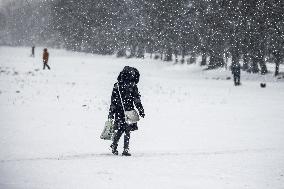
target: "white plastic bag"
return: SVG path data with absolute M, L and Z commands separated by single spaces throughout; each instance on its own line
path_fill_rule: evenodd
M 114 133 L 113 124 L 112 120 L 107 120 L 105 123 L 105 125 L 100 137 L 101 139 L 108 140 L 112 140 L 113 138 Z

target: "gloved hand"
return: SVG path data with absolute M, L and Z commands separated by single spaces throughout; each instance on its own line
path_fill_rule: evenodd
M 142 118 L 146 117 L 145 116 L 145 113 L 143 112 L 141 112 L 139 113 Z
M 113 114 L 109 114 L 108 117 L 109 120 L 113 120 L 114 119 L 114 115 Z

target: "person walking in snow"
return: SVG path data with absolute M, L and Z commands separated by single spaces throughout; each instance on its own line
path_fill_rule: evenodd
M 129 111 L 134 110 L 134 104 L 139 113 L 139 115 L 144 118 L 145 114 L 144 113 L 144 109 L 141 102 L 140 97 L 140 93 L 139 93 L 137 85 L 139 81 L 140 76 L 139 72 L 136 68 L 125 66 L 123 70 L 120 73 L 117 79 L 117 83 L 115 83 L 113 89 L 111 99 L 111 103 L 108 117 L 110 120 L 114 120 L 114 128 L 115 132 L 112 145 L 111 143 L 112 154 L 118 155 L 118 151 L 117 148 L 119 140 L 124 132 L 124 150 L 122 155 L 127 156 L 132 156 L 129 152 L 129 148 L 130 132 L 138 129 L 137 123 L 130 124 L 126 123 L 125 116 L 125 111 Z
M 232 64 L 231 70 L 233 75 L 235 87 L 236 86 L 240 85 L 240 79 L 241 71 L 241 67 L 239 63 L 235 63 L 237 64 Z
M 43 68 L 44 70 L 46 66 L 50 71 L 50 68 L 48 64 L 49 54 L 46 47 L 45 49 L 44 47 L 43 54 Z

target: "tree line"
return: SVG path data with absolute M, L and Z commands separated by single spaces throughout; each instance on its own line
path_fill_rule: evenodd
M 276 65 L 275 75 L 279 74 L 279 65 L 284 58 L 284 0 L 163 0 L 114 0 L 110 1 L 100 0 L 53 0 L 49 1 L 43 0 L 36 1 L 30 0 L 10 0 L 1 12 L 5 16 L 6 28 L 1 30 L 0 39 L 1 44 L 22 45 L 28 45 L 34 43 L 66 48 L 70 50 L 88 52 L 99 54 L 115 54 L 119 57 L 132 57 L 143 58 L 145 53 L 150 53 L 152 58 L 159 58 L 166 61 L 179 61 L 184 64 L 186 55 L 193 57 L 202 56 L 201 66 L 206 66 L 210 69 L 225 66 L 228 58 L 232 58 L 232 64 L 238 64 L 242 58 L 243 62 L 242 69 L 254 73 L 267 73 L 266 62 L 273 61 Z

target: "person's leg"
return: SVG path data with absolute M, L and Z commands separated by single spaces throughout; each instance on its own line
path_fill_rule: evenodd
M 236 74 L 233 75 L 234 79 L 234 85 L 237 85 L 237 78 Z
M 237 81 L 239 86 L 240 84 L 240 75 L 238 75 L 238 80 Z
M 235 74 L 235 85 L 239 85 L 240 84 L 239 81 L 239 74 Z
M 125 130 L 120 129 L 119 130 L 118 129 L 116 133 L 115 131 L 115 136 L 114 137 L 112 145 L 111 143 L 112 152 L 113 154 L 118 155 L 117 147 L 118 145 L 119 140 L 122 135 L 124 131 Z
M 130 156 L 132 155 L 128 152 L 129 148 L 130 133 L 130 130 L 126 130 L 125 132 L 124 139 L 124 150 L 122 154 L 122 155 L 126 156 Z
M 124 131 L 125 130 L 120 129 L 119 130 L 118 129 L 116 133 L 115 131 L 115 135 L 113 140 L 113 144 L 117 144 L 119 142 L 120 138 L 122 135 Z
M 128 151 L 129 147 L 130 133 L 130 131 L 125 131 L 124 138 L 124 149 Z
M 50 66 L 46 63 L 47 68 L 50 70 Z

